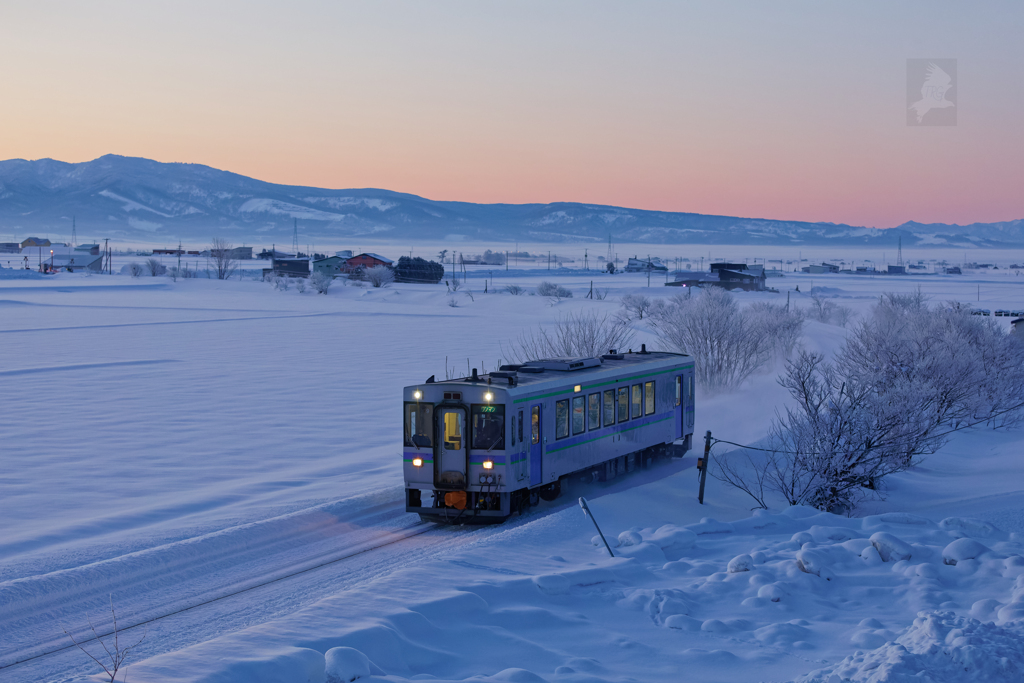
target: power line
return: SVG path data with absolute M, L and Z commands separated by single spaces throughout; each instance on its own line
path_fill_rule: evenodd
M 1002 415 L 1024 407 L 1024 401 L 1007 409 L 998 412 L 991 415 L 986 418 L 934 435 L 928 436 L 928 440 L 938 439 L 938 438 L 982 424 Z M 825 453 L 807 452 L 802 452 L 756 447 L 737 443 L 712 437 L 713 445 L 720 443 L 731 445 L 744 449 L 766 452 L 796 455 L 829 455 Z M 881 443 L 874 446 L 873 449 L 883 448 L 889 445 L 885 443 Z

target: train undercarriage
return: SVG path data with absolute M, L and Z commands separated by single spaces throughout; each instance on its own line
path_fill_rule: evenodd
M 561 495 L 563 485 L 573 481 L 584 483 L 609 481 L 638 469 L 649 467 L 659 458 L 681 458 L 689 449 L 689 439 L 682 443 L 658 445 L 633 453 L 614 458 L 590 467 L 567 474 L 548 484 L 530 488 L 522 488 L 511 492 L 490 490 L 497 487 L 482 487 L 480 491 L 406 489 L 406 508 L 408 512 L 417 513 L 424 522 L 467 525 L 498 524 L 517 514 L 521 515 L 541 501 L 553 501 Z

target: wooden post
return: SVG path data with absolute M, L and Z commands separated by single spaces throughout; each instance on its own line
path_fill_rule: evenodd
M 712 436 L 710 430 L 706 432 L 705 443 L 704 456 L 700 464 L 700 468 L 699 493 L 698 497 L 699 503 L 703 505 L 704 499 L 705 484 L 709 462 L 710 449 Z

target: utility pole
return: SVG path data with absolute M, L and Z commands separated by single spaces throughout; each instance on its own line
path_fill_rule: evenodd
M 179 239 L 179 243 L 177 257 L 177 272 L 179 277 L 181 272 L 180 269 L 182 250 L 182 244 Z
M 585 251 L 584 264 L 585 270 L 589 270 L 588 261 L 588 251 L 586 248 Z
M 709 462 L 710 450 L 712 438 L 710 430 L 707 430 L 705 438 L 705 445 L 704 456 L 699 462 L 699 470 L 700 474 L 699 485 L 699 494 L 698 496 L 699 504 L 703 505 L 706 478 Z
M 550 272 L 551 260 L 551 251 L 549 250 L 548 259 L 547 268 Z
M 71 241 L 71 246 L 73 250 L 77 245 L 76 219 L 73 215 L 73 227 Z
M 110 271 L 111 268 L 110 263 L 109 242 L 109 238 L 105 238 L 104 243 L 105 241 L 104 250 L 104 255 L 106 259 L 107 270 Z
M 299 247 L 297 231 L 297 218 L 293 218 L 293 250 L 295 253 L 295 258 L 298 258 Z

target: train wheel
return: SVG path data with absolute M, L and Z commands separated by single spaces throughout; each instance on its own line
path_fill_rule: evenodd
M 541 488 L 539 492 L 540 498 L 546 501 L 554 501 L 561 493 L 560 479 L 546 486 Z

